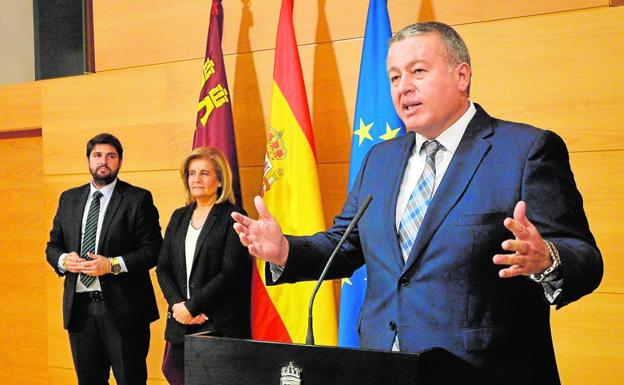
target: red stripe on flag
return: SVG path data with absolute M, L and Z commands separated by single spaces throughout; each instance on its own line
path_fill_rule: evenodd
M 251 300 L 251 318 L 252 339 L 289 343 L 293 343 L 289 334 L 262 281 L 259 274 L 256 263 L 253 262 Z
M 308 105 L 306 91 L 304 83 L 292 17 L 293 13 L 293 0 L 282 0 L 276 43 L 274 71 L 273 77 L 275 82 L 283 94 L 308 141 L 313 153 L 316 157 L 315 145 Z

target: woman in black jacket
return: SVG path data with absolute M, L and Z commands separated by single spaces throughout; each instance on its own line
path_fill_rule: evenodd
M 163 369 L 166 378 L 172 384 L 182 383 L 184 371 L 184 335 L 207 331 L 219 336 L 242 338 L 250 338 L 250 300 L 251 260 L 246 248 L 241 244 L 232 224 L 231 212 L 242 210 L 235 203 L 232 187 L 232 174 L 226 158 L 219 150 L 208 146 L 194 149 L 182 163 L 181 175 L 187 195 L 187 205 L 174 211 L 167 227 L 156 270 L 158 281 L 168 304 L 167 320 L 165 332 L 166 346 Z

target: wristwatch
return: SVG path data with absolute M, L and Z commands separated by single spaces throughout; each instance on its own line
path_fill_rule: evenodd
M 111 266 L 111 274 L 116 275 L 118 275 L 121 271 L 121 266 L 119 263 L 118 257 L 112 257 L 114 258 L 109 258 L 109 259 Z
M 530 277 L 533 281 L 538 282 L 547 282 L 553 280 L 556 276 L 558 272 L 559 267 L 561 263 L 560 258 L 558 251 L 555 246 L 551 241 L 543 240 L 549 250 L 549 254 L 552 264 L 551 266 L 541 273 L 531 274 Z

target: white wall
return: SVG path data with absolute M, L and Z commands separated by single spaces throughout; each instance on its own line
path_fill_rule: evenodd
M 0 84 L 21 83 L 35 80 L 34 49 L 33 12 L 33 4 L 32 0 L 0 0 Z

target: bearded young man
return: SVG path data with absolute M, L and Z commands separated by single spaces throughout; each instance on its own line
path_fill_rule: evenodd
M 162 242 L 158 213 L 149 191 L 131 185 L 116 178 L 123 160 L 123 147 L 114 135 L 102 133 L 87 142 L 86 151 L 87 161 L 92 180 L 88 184 L 65 191 L 61 195 L 46 250 L 47 261 L 59 276 L 64 277 L 63 312 L 64 327 L 68 332 L 75 369 L 79 384 L 97 385 L 108 384 L 109 374 L 112 367 L 117 384 L 146 384 L 147 378 L 146 358 L 150 339 L 150 323 L 158 319 L 158 311 L 149 272 L 155 265 Z

